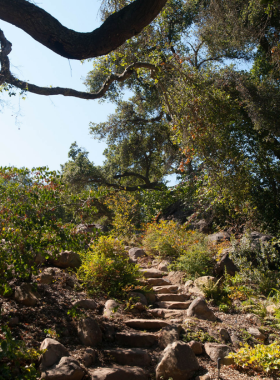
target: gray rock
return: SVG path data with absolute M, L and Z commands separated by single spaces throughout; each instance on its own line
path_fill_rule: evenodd
M 40 296 L 34 289 L 31 284 L 26 283 L 22 283 L 20 286 L 16 287 L 14 297 L 15 301 L 22 304 L 26 306 L 35 306 L 37 303 Z
M 63 345 L 59 342 L 55 340 L 50 338 L 46 338 L 41 344 L 40 346 L 40 350 L 47 350 L 41 355 L 40 359 L 41 363 L 40 366 L 41 370 L 44 370 L 58 363 L 62 357 L 70 356 L 69 355 L 69 353 L 65 346 Z
M 59 362 L 60 363 L 56 364 L 48 369 L 43 371 L 41 375 L 41 379 L 50 380 L 81 380 L 85 374 L 85 372 L 80 366 L 79 362 L 73 358 L 71 357 L 62 357 Z
M 204 352 L 203 345 L 203 344 L 197 341 L 192 341 L 188 343 L 188 344 L 194 353 L 195 355 L 199 355 L 203 353 Z
M 83 344 L 87 346 L 95 346 L 101 343 L 102 341 L 102 333 L 100 328 L 96 320 L 93 319 L 88 317 L 83 319 L 79 320 L 77 328 L 79 338 L 82 343 Z
M 107 302 L 106 300 L 105 307 L 103 312 L 103 316 L 107 318 L 111 318 L 119 315 L 118 312 L 117 312 L 120 306 L 120 304 L 114 300 L 108 300 Z
M 150 363 L 151 359 L 149 355 L 146 351 L 139 348 L 134 348 L 130 349 L 120 348 L 121 349 L 116 349 L 104 350 L 103 353 L 108 356 L 115 362 L 122 365 L 137 366 L 148 366 Z
M 143 275 L 144 277 L 149 278 L 160 278 L 166 274 L 165 272 L 152 268 L 147 268 L 143 269 L 140 269 L 140 271 Z
M 159 308 L 174 309 L 172 310 L 179 309 L 188 309 L 192 301 L 188 300 L 190 301 L 181 302 L 169 301 L 161 301 L 156 303 L 156 304 Z
M 168 270 L 168 268 L 170 264 L 170 262 L 166 260 L 163 261 L 162 260 L 158 266 L 158 268 L 159 270 L 167 272 Z
M 121 367 L 115 366 L 111 368 L 98 368 L 91 372 L 91 379 L 94 380 L 148 380 L 149 378 L 148 374 L 142 368 L 134 367 L 129 367 L 123 366 Z
M 217 282 L 217 279 L 215 277 L 211 276 L 204 276 L 200 277 L 195 280 L 194 281 L 194 286 L 199 287 L 197 288 L 203 289 L 203 287 L 208 285 L 209 283 L 213 283 Z
M 81 359 L 85 367 L 89 367 L 95 362 L 96 358 L 96 351 L 88 347 L 82 355 Z
M 148 278 L 147 280 L 147 284 L 151 285 L 152 286 L 156 286 L 171 285 L 171 282 L 169 280 L 161 278 Z
M 186 276 L 185 272 L 181 271 L 171 271 L 173 272 L 169 272 L 167 278 L 173 285 L 177 285 L 182 284 L 185 282 L 185 278 Z
M 161 349 L 165 349 L 168 345 L 174 342 L 179 340 L 179 331 L 178 327 L 174 326 L 166 326 L 160 331 L 158 340 L 159 346 Z
M 209 343 L 205 343 L 204 347 L 205 347 L 206 354 L 211 358 L 211 360 L 217 363 L 219 357 L 221 360 L 221 364 L 225 365 L 229 365 L 234 363 L 234 359 L 227 359 L 226 357 L 229 353 L 233 351 L 229 346 L 223 344 Z
M 216 321 L 216 317 L 212 310 L 209 309 L 204 299 L 197 297 L 191 304 L 188 310 L 187 311 L 187 316 L 190 317 L 195 317 L 199 319 L 207 320 L 212 321 Z
M 130 327 L 137 329 L 147 330 L 148 329 L 158 329 L 158 330 L 164 327 L 169 325 L 169 323 L 165 321 L 161 320 L 151 319 L 132 319 L 127 321 L 126 320 L 125 324 Z
M 215 272 L 217 275 L 218 276 L 222 276 L 225 272 L 226 270 L 226 273 L 232 276 L 235 276 L 236 272 L 240 271 L 239 270 L 237 267 L 229 257 L 229 253 L 227 251 L 222 257 L 220 261 L 216 264 L 215 268 Z
M 230 241 L 230 234 L 227 232 L 219 232 L 217 233 L 213 233 L 215 234 L 208 235 L 208 240 L 214 244 L 216 245 L 217 244 L 221 243 L 225 241 Z
M 250 334 L 255 338 L 259 340 L 264 342 L 266 338 L 266 336 L 261 332 L 260 331 L 260 330 L 254 327 L 250 327 L 248 330 L 249 335 Z
M 97 306 L 97 304 L 94 300 L 90 299 L 81 299 L 83 300 L 76 301 L 73 305 L 73 307 L 82 308 L 82 309 L 91 310 L 95 310 Z
M 137 259 L 142 257 L 146 256 L 146 254 L 144 250 L 140 248 L 131 248 L 128 253 L 131 260 L 133 262 L 137 263 Z
M 167 286 L 157 286 L 153 287 L 154 292 L 158 294 L 162 294 L 175 293 L 178 291 L 178 286 L 176 285 L 171 285 Z
M 190 379 L 199 368 L 199 365 L 196 357 L 189 345 L 185 343 L 179 342 L 174 342 L 166 347 L 162 354 L 163 354 L 161 359 L 156 369 L 156 380 L 168 380 L 170 377 L 174 380 L 186 380 Z
M 81 259 L 78 253 L 71 251 L 63 251 L 58 254 L 55 258 L 51 258 L 50 261 L 54 266 L 65 269 L 66 268 L 78 268 L 81 264 Z

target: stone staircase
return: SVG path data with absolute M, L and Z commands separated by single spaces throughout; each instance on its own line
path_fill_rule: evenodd
M 143 268 L 141 270 L 145 278 L 145 284 L 152 286 L 155 296 L 154 308 L 149 310 L 149 319 L 140 319 L 138 318 L 125 320 L 125 324 L 129 329 L 115 334 L 115 348 L 101 350 L 106 360 L 111 366 L 94 369 L 88 369 L 93 380 L 148 380 L 151 374 L 155 375 L 155 369 L 161 352 L 165 347 L 160 344 L 161 334 L 161 330 L 165 328 L 172 330 L 177 331 L 178 327 L 183 321 L 186 311 L 191 303 L 190 295 L 183 293 L 181 287 L 177 285 L 172 285 L 168 279 L 164 278 L 168 273 L 153 268 L 149 269 Z

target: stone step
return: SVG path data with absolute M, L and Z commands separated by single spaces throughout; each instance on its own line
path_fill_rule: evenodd
M 139 348 L 148 347 L 149 347 L 153 346 L 158 343 L 158 338 L 155 334 L 149 333 L 133 332 L 125 331 L 127 332 L 122 332 L 116 333 L 115 338 L 117 344 L 120 345 L 136 348 L 135 347 Z
M 141 368 L 137 367 L 120 366 L 114 365 L 114 367 L 100 368 L 93 369 L 89 369 L 90 377 L 91 375 L 91 380 L 144 380 L 148 380 L 149 376 L 147 372 Z
M 172 285 L 170 284 L 172 283 L 168 280 L 161 278 L 147 278 L 146 283 L 152 286 Z
M 156 297 L 157 301 L 171 301 L 180 302 L 184 302 L 190 299 L 190 295 L 184 294 L 174 294 L 168 293 L 170 294 L 157 294 Z
M 122 348 L 115 348 L 117 349 L 112 349 L 104 350 L 102 351 L 106 358 L 113 362 L 121 365 L 138 366 L 142 367 L 147 366 L 151 363 L 151 358 L 147 351 L 143 350 L 139 348 L 132 348 L 128 349 Z
M 140 271 L 144 276 L 146 278 L 160 278 L 165 275 L 167 275 L 167 273 L 156 269 L 154 268 L 146 268 L 144 269 L 140 269 Z
M 183 302 L 165 301 L 161 301 L 156 303 L 156 306 L 160 308 L 173 309 L 185 309 L 185 310 L 189 308 L 189 307 L 192 302 L 190 299 L 189 301 Z
M 178 286 L 176 285 L 169 285 L 167 286 L 154 286 L 153 289 L 155 293 L 159 294 L 176 293 L 178 290 Z
M 156 318 L 162 318 L 169 319 L 167 318 L 178 319 L 182 319 L 186 317 L 186 310 L 182 309 L 181 310 L 177 309 L 169 309 L 161 308 L 158 308 L 154 309 L 150 309 L 149 312 Z
M 146 330 L 152 329 L 153 330 L 158 330 L 164 327 L 169 325 L 169 323 L 165 321 L 156 319 L 132 319 L 125 322 L 126 325 L 132 328 Z

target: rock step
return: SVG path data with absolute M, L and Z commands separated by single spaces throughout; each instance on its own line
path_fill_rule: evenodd
M 171 325 L 167 322 L 162 320 L 154 319 L 130 319 L 132 320 L 128 320 L 124 323 L 128 326 L 132 328 L 145 330 L 147 329 L 151 329 L 158 330 L 166 326 L 167 326 Z
M 170 284 L 172 283 L 168 280 L 161 278 L 147 278 L 146 283 L 153 286 L 172 285 Z
M 138 366 L 142 367 L 147 366 L 149 365 L 151 361 L 151 357 L 150 356 L 146 351 L 139 348 L 132 348 L 128 349 L 122 348 L 118 348 L 114 349 L 110 349 L 104 350 L 102 351 L 105 357 L 109 360 L 113 362 L 121 365 Z
M 131 332 L 118 332 L 120 333 L 116 333 L 115 338 L 117 344 L 120 345 L 131 347 L 135 348 L 136 346 L 138 348 L 149 347 L 153 346 L 158 343 L 158 338 L 155 334 L 151 333 Z
M 192 301 L 180 302 L 165 301 L 161 301 L 156 303 L 156 306 L 160 308 L 173 309 L 188 309 Z
M 165 275 L 167 275 L 167 273 L 153 268 L 148 268 L 144 269 L 140 269 L 140 271 L 144 276 L 146 278 L 160 278 Z
M 154 286 L 153 289 L 155 293 L 159 294 L 176 293 L 178 290 L 178 286 L 176 285 L 170 285 L 168 286 Z
M 156 297 L 157 301 L 171 301 L 180 302 L 184 302 L 190 299 L 190 295 L 184 294 L 174 294 L 170 293 L 168 294 L 157 294 Z
M 93 370 L 89 370 L 91 377 L 92 380 L 148 380 L 149 378 L 148 373 L 141 368 L 137 367 L 117 366 L 115 365 L 114 367 L 100 368 L 95 369 Z
M 159 308 L 155 308 L 157 309 L 152 309 L 148 311 L 156 318 L 166 318 L 166 319 L 170 318 L 183 320 L 187 315 L 186 314 L 186 310 L 184 309 L 178 310 L 180 309 L 171 309 Z M 167 322 L 171 323 L 170 321 Z

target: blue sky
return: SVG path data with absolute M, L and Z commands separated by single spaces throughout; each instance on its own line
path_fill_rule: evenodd
M 90 152 L 89 158 L 97 164 L 102 164 L 103 159 L 102 153 L 106 145 L 91 138 L 88 131 L 90 121 L 98 122 L 105 121 L 108 114 L 113 113 L 115 108 L 113 104 L 105 103 L 100 104 L 95 100 L 83 100 L 58 96 L 48 97 L 30 94 L 23 100 L 18 96 L 10 98 L 6 95 L 0 94 L 0 166 L 32 167 L 47 166 L 52 170 L 60 170 L 60 165 L 67 161 L 69 148 L 72 142 L 77 141 L 78 145 L 83 147 Z M 69 87 L 84 91 L 83 79 L 92 66 L 91 62 L 70 61 L 57 55 L 38 43 L 23 31 L 7 23 L 0 21 L 0 26 L 6 37 L 13 45 L 10 56 L 12 73 L 17 77 L 42 86 L 51 86 Z M 79 32 L 89 32 L 100 25 L 98 14 L 101 1 L 83 0 L 78 2 L 74 0 L 40 0 L 35 3 L 47 11 L 59 20 L 64 25 Z

